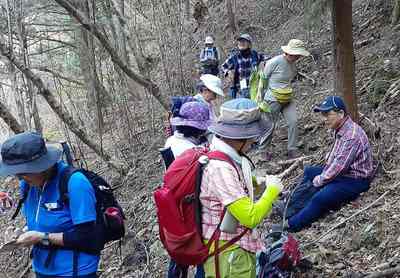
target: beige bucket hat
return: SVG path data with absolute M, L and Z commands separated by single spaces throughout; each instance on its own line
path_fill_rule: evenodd
M 296 39 L 291 39 L 288 44 L 289 45 L 282 46 L 281 49 L 286 53 L 292 55 L 310 56 L 310 53 L 305 49 L 304 42 L 300 40 Z

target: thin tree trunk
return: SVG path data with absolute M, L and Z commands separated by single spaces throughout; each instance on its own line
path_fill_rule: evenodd
M 10 62 L 9 67 L 9 72 L 11 84 L 11 90 L 15 97 L 16 107 L 17 107 L 18 117 L 24 130 L 27 129 L 27 121 L 25 113 L 25 108 L 22 93 L 19 89 L 18 86 L 17 77 L 17 73 L 14 65 Z M 12 34 L 13 33 L 12 26 L 10 1 L 8 0 L 6 2 L 7 10 L 8 30 L 9 40 L 9 44 L 8 46 L 12 55 L 14 47 L 13 45 Z M 15 11 L 15 6 L 14 9 Z
M 109 41 L 97 27 L 97 26 L 89 22 L 87 18 L 80 12 L 75 9 L 71 4 L 64 0 L 53 0 L 61 6 L 73 17 L 86 29 L 90 31 L 99 41 L 109 54 L 113 62 L 119 66 L 124 73 L 134 81 L 149 90 L 149 91 L 157 100 L 166 111 L 169 107 L 168 99 L 163 97 L 160 91 L 158 86 L 150 79 L 145 77 L 140 74 L 133 71 L 123 62 L 115 50 L 111 45 Z
M 334 0 L 332 10 L 333 38 L 335 65 L 335 92 L 342 94 L 348 111 L 355 122 L 359 120 L 357 105 L 357 99 L 355 89 L 355 82 L 354 78 L 355 72 L 352 30 L 352 2 L 347 0 Z
M 228 23 L 232 33 L 235 36 L 237 32 L 236 22 L 235 18 L 235 14 L 233 9 L 232 0 L 226 0 L 226 7 L 228 18 Z
M 28 68 L 24 67 L 24 65 L 19 61 L 16 58 L 4 44 L 5 43 L 0 42 L 0 54 L 5 57 L 17 67 L 27 78 L 31 80 L 34 85 L 38 89 L 38 93 L 43 96 L 49 105 L 52 109 L 59 117 L 70 129 L 78 138 L 88 146 L 111 167 L 120 172 L 121 171 L 121 167 L 111 160 L 111 156 L 107 153 L 102 150 L 86 133 L 83 127 L 79 126 L 70 114 L 64 109 L 63 109 L 62 105 L 46 86 L 45 86 L 43 81 Z
M 393 8 L 391 22 L 392 26 L 393 26 L 397 24 L 400 18 L 400 0 L 393 0 L 394 2 L 394 6 Z
M 0 104 L 0 116 L 9 127 L 15 134 L 24 132 L 24 128 L 21 125 L 8 109 L 1 101 Z
M 26 82 L 26 87 L 28 98 L 29 116 L 29 120 L 30 126 L 32 126 L 31 121 L 33 118 L 33 124 L 36 131 L 42 134 L 43 130 L 37 106 L 36 99 L 36 93 L 34 90 L 31 80 L 27 79 Z M 21 16 L 19 13 L 17 20 L 16 28 L 20 44 L 20 48 L 23 64 L 25 68 L 30 68 L 29 56 L 26 41 L 26 35 Z

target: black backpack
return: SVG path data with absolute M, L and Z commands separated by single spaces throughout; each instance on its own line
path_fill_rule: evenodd
M 94 190 L 96 199 L 96 233 L 98 233 L 97 242 L 98 240 L 98 251 L 101 251 L 106 243 L 116 240 L 119 240 L 123 238 L 125 234 L 124 220 L 125 216 L 113 193 L 111 186 L 100 176 L 94 172 L 83 169 L 78 169 L 71 166 L 68 166 L 63 172 L 58 185 L 59 186 L 60 198 L 62 203 L 68 205 L 69 200 L 68 193 L 68 181 L 74 173 L 79 172 L 83 174 L 88 179 Z

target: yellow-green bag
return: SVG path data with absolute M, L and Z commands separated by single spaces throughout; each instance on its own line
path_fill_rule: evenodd
M 273 95 L 279 103 L 285 104 L 290 102 L 293 98 L 293 89 L 290 87 L 285 88 L 271 89 Z
M 250 99 L 256 102 L 259 108 L 262 112 L 270 112 L 270 108 L 268 104 L 263 98 L 262 92 L 263 92 L 266 85 L 267 85 L 267 81 L 262 70 L 256 70 L 258 71 L 253 71 L 249 79 Z

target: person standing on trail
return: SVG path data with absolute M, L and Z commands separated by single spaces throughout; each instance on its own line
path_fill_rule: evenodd
M 200 77 L 200 80 L 197 85 L 197 89 L 199 93 L 194 96 L 195 99 L 208 105 L 210 113 L 210 121 L 216 121 L 217 117 L 214 106 L 213 101 L 217 100 L 217 96 L 224 97 L 224 93 L 222 87 L 222 83 L 221 79 L 213 75 L 209 74 L 205 74 Z
M 294 100 L 294 94 L 291 83 L 297 74 L 296 61 L 302 57 L 306 57 L 311 54 L 306 50 L 302 41 L 297 39 L 291 39 L 287 45 L 281 47 L 283 52 L 283 54 L 274 57 L 266 62 L 263 71 L 263 78 L 266 79 L 266 83 L 264 94 L 264 99 L 269 105 L 271 111 L 271 115 L 275 127 L 280 115 L 282 113 L 288 123 L 288 157 L 290 160 L 299 156 L 297 149 L 298 135 L 296 104 Z M 270 161 L 273 155 L 269 152 L 265 152 L 263 155 L 264 160 Z M 264 144 L 261 149 L 265 148 L 267 144 Z
M 225 102 L 221 107 L 218 121 L 210 125 L 209 130 L 215 135 L 210 146 L 211 151 L 220 151 L 227 155 L 232 161 L 235 166 L 225 161 L 217 160 L 209 160 L 204 169 L 201 185 L 200 198 L 202 209 L 202 235 L 206 242 L 211 239 L 220 222 L 221 231 L 217 246 L 221 247 L 229 241 L 239 237 L 240 239 L 218 254 L 210 256 L 204 264 L 205 277 L 216 277 L 216 271 L 219 271 L 221 277 L 249 278 L 256 276 L 256 252 L 263 250 L 263 243 L 255 228 L 268 214 L 274 201 L 282 189 L 282 184 L 279 178 L 275 176 L 265 176 L 266 188 L 258 202 L 254 200 L 254 195 L 251 163 L 245 154 L 260 135 L 272 127 L 272 123 L 261 119 L 261 115 L 256 103 L 249 99 L 239 98 Z M 217 247 L 214 242 L 211 246 L 210 253 Z M 219 262 L 216 266 L 216 255 Z
M 185 102 L 180 109 L 178 116 L 171 119 L 171 123 L 176 129 L 173 135 L 167 139 L 164 148 L 171 148 L 173 154 L 175 158 L 181 154 L 186 150 L 202 144 L 206 142 L 204 135 L 211 122 L 209 109 L 207 105 L 198 101 Z
M 214 40 L 211 36 L 207 36 L 205 39 L 205 47 L 201 50 L 200 57 L 201 70 L 201 74 L 211 74 L 217 76 L 218 76 L 219 72 L 219 54 L 217 49 L 214 45 Z
M 175 159 L 185 151 L 205 143 L 201 138 L 202 138 L 211 122 L 210 117 L 210 112 L 208 107 L 205 103 L 198 101 L 184 103 L 181 108 L 177 117 L 172 118 L 171 122 L 176 128 L 175 134 L 167 139 L 164 149 L 170 148 Z M 188 266 L 182 266 L 177 264 L 171 258 L 168 270 L 167 278 L 182 278 L 187 277 Z M 198 264 L 197 268 L 195 278 L 204 278 L 204 273 L 203 266 Z M 216 78 L 218 77 L 212 76 L 212 77 Z
M 59 185 L 63 172 L 69 166 L 61 161 L 62 150 L 50 145 L 46 145 L 42 136 L 34 132 L 24 132 L 7 139 L 1 146 L 0 176 L 16 176 L 20 181 L 20 191 L 26 198 L 23 204 L 23 210 L 28 231 L 21 234 L 17 239 L 16 244 L 28 247 L 33 247 L 31 252 L 33 261 L 32 266 L 37 278 L 52 277 L 52 278 L 61 277 L 70 278 L 74 277 L 95 278 L 100 256 L 97 245 L 96 218 L 96 198 L 94 190 L 88 179 L 80 172 L 72 173 L 68 183 L 68 189 L 69 205 L 64 205 L 59 202 Z
M 227 79 L 231 82 L 231 86 L 229 92 L 229 96 L 232 98 L 250 98 L 249 84 L 249 80 L 251 75 L 253 71 L 257 70 L 259 63 L 265 59 L 264 55 L 258 54 L 256 50 L 252 49 L 252 37 L 248 34 L 241 34 L 237 39 L 237 47 L 231 53 L 227 59 L 222 65 L 222 70 L 224 74 L 224 77 L 230 77 Z
M 320 113 L 324 121 L 327 128 L 334 131 L 334 135 L 335 141 L 332 148 L 328 154 L 326 162 L 323 167 L 312 166 L 305 168 L 302 184 L 303 189 L 298 191 L 296 187 L 288 207 L 289 217 L 286 227 L 289 231 L 296 232 L 301 230 L 309 226 L 331 210 L 337 210 L 345 204 L 358 198 L 362 192 L 366 192 L 369 189 L 374 173 L 372 152 L 367 135 L 361 127 L 351 119 L 341 98 L 337 96 L 328 96 L 321 104 L 314 108 L 314 112 Z M 304 192 L 308 197 L 304 198 Z M 293 211 L 293 207 L 298 208 Z

